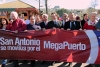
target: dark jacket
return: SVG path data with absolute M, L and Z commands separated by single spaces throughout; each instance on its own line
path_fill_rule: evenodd
M 81 22 L 82 30 L 84 26 L 84 24 L 89 20 L 86 21 L 83 19 Z
M 95 27 L 98 29 L 100 29 L 100 18 L 99 20 L 96 24 Z
M 27 26 L 27 30 L 35 30 L 35 28 L 33 27 L 34 26 L 29 23 Z
M 30 23 L 28 24 L 27 25 L 27 30 L 34 30 L 36 29 L 32 26 L 34 25 L 31 25 Z M 36 26 L 41 26 L 39 24 L 35 23 Z
M 65 23 L 63 26 L 63 19 L 61 22 L 61 27 L 59 28 L 64 28 L 65 26 Z M 64 22 L 66 23 L 68 21 Z
M 81 27 L 81 23 L 78 21 L 76 21 L 71 22 L 72 21 L 67 21 L 65 24 L 64 29 L 67 30 L 68 28 L 72 30 L 79 30 Z M 71 25 L 73 22 L 76 23 L 75 24 L 75 29 L 72 29 Z
M 41 22 L 40 25 L 41 28 L 50 29 L 54 28 L 53 27 L 57 28 L 61 28 L 60 27 L 59 23 L 57 26 L 53 21 L 49 21 L 46 25 L 45 22 Z

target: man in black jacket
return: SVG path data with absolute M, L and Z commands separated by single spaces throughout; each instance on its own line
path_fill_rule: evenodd
M 51 13 L 51 16 L 52 20 L 48 22 L 51 23 L 52 23 L 54 28 L 60 28 L 61 26 L 61 22 L 60 22 L 57 14 L 55 13 Z
M 30 22 L 29 20 L 29 24 L 27 24 L 27 30 L 24 31 L 30 30 L 34 30 L 38 31 L 42 29 L 41 28 L 38 24 L 35 23 L 35 17 L 32 15 L 30 15 L 29 18 Z M 31 64 L 30 67 L 34 67 L 35 63 L 35 60 L 31 60 Z
M 45 31 L 47 29 L 53 29 L 55 26 L 53 22 L 48 22 L 48 15 L 47 14 L 43 14 L 42 17 L 43 22 L 40 23 L 40 25 L 41 29 Z M 42 64 L 46 64 L 51 65 L 54 63 L 51 61 L 42 61 Z
M 69 21 L 66 22 L 64 28 L 66 30 L 81 30 L 81 23 L 77 21 L 75 21 L 75 18 L 74 13 L 70 13 L 69 16 Z
M 61 22 L 61 27 L 59 28 L 64 29 L 65 24 L 68 20 L 68 14 L 66 13 L 64 13 L 62 17 L 63 20 Z
M 40 25 L 43 30 L 46 29 L 47 29 L 60 28 L 60 23 L 58 19 L 57 18 L 56 14 L 51 13 L 53 14 L 51 14 L 52 20 L 50 21 L 48 21 L 48 15 L 47 14 L 43 14 L 42 16 L 43 22 L 40 23 Z
M 70 12 L 72 13 L 69 13 L 69 21 L 66 22 L 64 28 L 66 30 L 82 30 L 81 27 L 81 23 L 79 21 L 75 21 L 75 17 L 74 13 Z M 71 63 L 71 61 L 68 66 L 69 67 L 70 67 Z
M 82 29 L 84 25 L 88 20 L 88 14 L 84 13 L 86 14 L 83 14 L 83 20 L 81 21 Z
M 43 22 L 40 23 L 41 28 L 44 29 L 51 29 L 55 26 L 54 25 L 51 21 L 51 23 L 48 22 L 48 15 L 47 14 L 43 14 L 42 17 Z

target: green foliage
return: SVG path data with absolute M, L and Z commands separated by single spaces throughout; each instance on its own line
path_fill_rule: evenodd
M 88 14 L 90 18 L 90 14 L 93 12 L 96 12 L 96 9 L 92 8 L 93 7 L 89 7 L 86 11 Z
M 63 8 L 61 9 L 56 10 L 57 14 L 59 14 L 60 17 L 61 15 L 62 17 L 63 13 L 67 13 L 67 15 L 70 11 L 66 9 Z

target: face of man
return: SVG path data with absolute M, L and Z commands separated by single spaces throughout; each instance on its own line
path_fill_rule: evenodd
M 39 16 L 38 16 L 35 18 L 37 22 L 40 20 Z
M 95 14 L 91 14 L 90 18 L 92 22 L 93 20 L 93 23 L 96 19 L 96 14 L 94 13 Z
M 35 22 L 35 18 L 33 17 L 34 16 L 30 17 L 30 23 L 34 23 Z
M 48 19 L 48 17 L 44 15 L 42 18 L 43 18 L 43 21 L 47 21 Z
M 68 17 L 65 13 L 63 16 L 63 20 L 67 20 L 68 18 Z
M 12 13 L 11 15 L 11 19 L 15 21 L 18 17 L 16 16 L 14 16 L 16 15 Z
M 84 18 L 86 21 L 88 19 L 88 15 L 85 15 Z
M 72 22 L 75 18 L 74 13 L 70 13 L 69 16 L 69 20 L 72 20 Z
M 56 14 L 52 14 L 51 16 L 52 20 L 56 20 L 57 18 Z

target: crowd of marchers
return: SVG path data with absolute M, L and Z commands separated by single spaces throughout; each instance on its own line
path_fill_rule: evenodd
M 17 34 L 21 31 L 27 32 L 29 30 L 34 30 L 38 31 L 41 30 L 45 31 L 47 29 L 54 29 L 58 28 L 62 30 L 68 30 L 66 31 L 73 30 L 79 30 L 83 31 L 90 30 L 95 30 L 100 31 L 100 21 L 98 17 L 97 19 L 97 14 L 96 12 L 92 12 L 88 17 L 88 15 L 86 12 L 83 16 L 83 19 L 80 18 L 80 16 L 74 16 L 76 15 L 72 12 L 68 13 L 70 14 L 64 13 L 62 16 L 62 18 L 59 18 L 57 13 L 53 12 L 50 17 L 51 17 L 51 20 L 48 20 L 48 16 L 47 14 L 43 14 L 41 19 L 39 15 L 33 16 L 35 15 L 30 15 L 28 19 L 24 20 L 24 18 L 21 18 L 19 17 L 17 12 L 13 11 L 10 13 L 10 19 L 4 18 L 0 18 L 0 29 L 5 30 L 15 31 L 13 32 Z M 53 63 L 57 63 L 54 61 L 41 61 L 41 64 L 49 63 L 51 66 Z M 20 66 L 18 64 L 18 60 L 10 60 L 12 61 L 14 65 L 13 67 L 16 67 Z M 5 59 L 2 64 L 2 67 L 5 67 L 6 63 L 7 63 L 7 59 Z M 33 60 L 31 60 L 31 67 L 34 67 L 35 61 Z M 91 67 L 95 66 L 94 64 L 90 64 Z M 70 67 L 71 63 L 71 61 L 68 66 Z

